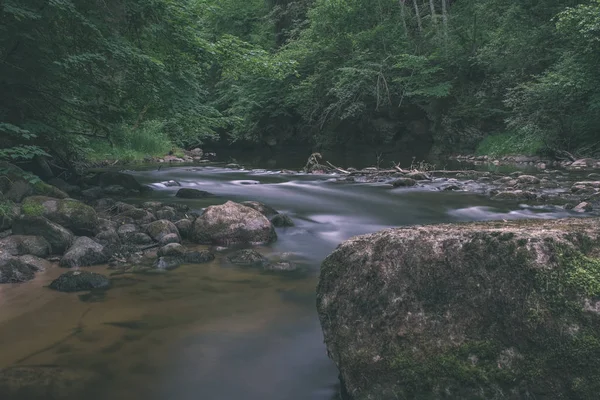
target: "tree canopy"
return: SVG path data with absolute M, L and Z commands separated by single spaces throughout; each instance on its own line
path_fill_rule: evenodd
M 600 152 L 600 0 L 506 1 L 502 0 L 222 0 L 2 0 L 0 8 L 0 158 L 19 159 L 50 155 L 66 162 L 87 156 L 100 146 L 119 148 L 131 147 L 150 154 L 175 146 L 186 147 L 217 140 L 258 146 L 299 143 L 321 146 L 394 144 L 407 147 L 423 141 L 439 152 L 473 152 L 484 143 L 488 152 L 500 151 L 494 142 L 515 143 L 502 151 L 547 152 L 562 149 L 591 155 Z

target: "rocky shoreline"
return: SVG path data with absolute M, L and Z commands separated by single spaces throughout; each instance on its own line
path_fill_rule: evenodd
M 479 165 L 510 166 L 516 166 L 521 167 L 525 166 L 534 167 L 543 170 L 549 168 L 553 168 L 580 171 L 600 169 L 600 159 L 588 158 L 577 159 L 571 156 L 569 159 L 559 160 L 545 159 L 538 156 L 529 156 L 519 155 L 498 157 L 467 155 L 457 155 L 448 157 L 448 159 L 468 164 Z

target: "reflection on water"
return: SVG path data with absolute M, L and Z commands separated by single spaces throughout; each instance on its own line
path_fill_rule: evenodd
M 292 216 L 297 226 L 278 230 L 279 240 L 272 245 L 258 249 L 267 256 L 276 257 L 288 252 L 308 267 L 309 272 L 301 276 L 279 276 L 227 265 L 221 253 L 212 264 L 183 267 L 163 275 L 115 276 L 113 288 L 104 294 L 88 296 L 56 293 L 43 287 L 62 272 L 57 267 L 39 275 L 34 281 L 19 285 L 0 286 L 0 368 L 44 365 L 91 373 L 95 382 L 84 396 L 91 399 L 212 400 L 246 399 L 251 400 L 331 400 L 336 395 L 337 371 L 327 358 L 314 306 L 314 293 L 320 261 L 343 240 L 351 236 L 394 226 L 444 222 L 534 217 L 551 218 L 566 216 L 566 212 L 543 208 L 502 207 L 480 196 L 418 189 L 391 189 L 384 185 L 339 184 L 324 176 L 283 175 L 265 172 L 234 171 L 215 168 L 171 168 L 135 172 L 140 180 L 155 187 L 154 199 L 185 202 L 196 210 L 231 199 L 236 201 L 255 200 L 264 202 Z M 184 200 L 174 198 L 177 187 L 166 187 L 159 182 L 177 180 L 183 186 L 200 188 L 217 195 L 208 199 Z M 97 272 L 110 273 L 104 267 L 94 267 Z

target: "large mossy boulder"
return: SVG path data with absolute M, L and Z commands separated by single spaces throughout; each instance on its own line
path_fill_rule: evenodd
M 70 230 L 78 235 L 88 235 L 92 236 L 98 232 L 99 220 L 95 210 L 91 207 L 83 203 L 73 199 L 60 199 L 42 196 L 32 196 L 27 198 L 23 201 L 22 208 L 22 214 L 29 216 L 43 216 L 56 223 Z
M 68 230 L 42 216 L 20 216 L 13 221 L 13 233 L 16 235 L 22 235 L 41 236 L 50 244 L 52 253 L 57 254 L 62 254 L 70 247 L 74 240 L 74 235 Z
M 221 205 L 208 207 L 202 215 L 195 220 L 192 229 L 192 239 L 198 243 L 205 244 L 229 245 L 238 244 L 260 244 L 269 243 L 275 241 L 277 237 L 273 226 L 267 218 L 257 210 L 231 201 Z
M 68 268 L 92 266 L 105 263 L 109 260 L 110 256 L 104 246 L 93 240 L 87 237 L 79 237 L 68 250 L 64 255 L 60 261 L 60 266 Z
M 482 223 L 415 227 L 388 230 L 351 239 L 342 244 L 323 263 L 317 291 L 317 307 L 329 354 L 339 368 L 344 398 L 353 400 L 384 399 L 595 399 L 600 391 L 600 223 L 597 218 L 552 221 L 522 221 L 506 223 Z
M 146 228 L 147 233 L 151 236 L 153 240 L 159 242 L 166 236 L 170 234 L 175 234 L 180 237 L 179 231 L 174 223 L 170 221 L 166 220 L 159 220 L 149 224 Z

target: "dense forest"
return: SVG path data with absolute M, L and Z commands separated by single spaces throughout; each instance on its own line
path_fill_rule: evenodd
M 581 155 L 595 155 L 600 149 L 600 0 L 222 0 L 0 0 L 0 158 L 16 160 L 48 154 L 65 163 L 109 153 L 134 158 L 210 143 L 253 146 L 309 145 L 315 147 L 386 145 L 406 148 L 424 144 L 436 153 L 547 154 L 562 150 Z

